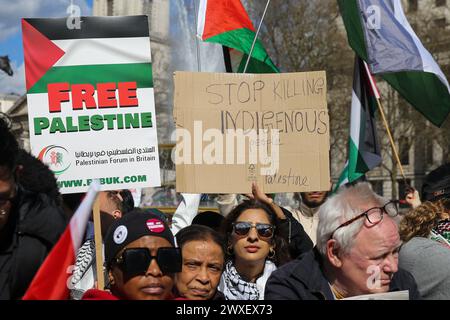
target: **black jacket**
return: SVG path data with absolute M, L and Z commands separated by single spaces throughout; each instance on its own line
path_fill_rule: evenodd
M 34 276 L 51 249 L 65 229 L 67 223 L 67 219 L 62 209 L 57 206 L 46 194 L 33 193 L 25 190 L 19 186 L 19 191 L 12 208 L 8 221 L 2 230 L 2 237 L 0 243 L 0 300 L 11 299 L 18 299 L 22 297 Z
M 266 285 L 265 296 L 265 300 L 334 300 L 328 281 L 322 271 L 321 260 L 320 253 L 315 249 L 284 265 L 272 273 Z M 390 291 L 409 290 L 410 300 L 416 300 L 421 298 L 417 288 L 416 282 L 411 274 L 403 269 L 399 269 L 394 275 L 390 284 Z
M 303 226 L 294 218 L 291 212 L 284 208 L 281 208 L 287 219 L 281 221 L 278 226 L 280 234 L 285 238 L 289 245 L 290 253 L 291 257 L 295 258 L 306 252 L 310 251 L 313 247 L 313 243 L 308 235 L 304 230 Z

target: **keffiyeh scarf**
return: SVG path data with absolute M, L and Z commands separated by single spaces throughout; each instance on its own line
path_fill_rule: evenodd
M 434 240 L 450 248 L 450 219 L 445 219 L 447 220 L 441 220 L 432 230 L 430 235 L 430 239 Z
M 238 273 L 232 261 L 231 260 L 226 263 L 225 269 L 222 275 L 218 289 L 222 292 L 227 300 L 264 300 L 264 295 L 265 285 L 271 273 L 277 269 L 274 263 L 268 260 L 266 260 L 263 274 L 256 280 L 256 283 L 245 282 Z

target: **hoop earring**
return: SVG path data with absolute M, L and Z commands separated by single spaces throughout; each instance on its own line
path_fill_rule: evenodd
M 233 248 L 230 244 L 230 246 L 228 246 L 226 251 L 227 255 L 232 256 L 233 254 Z
M 273 259 L 275 257 L 275 253 L 276 255 L 275 249 L 271 248 L 269 249 L 269 253 L 268 257 L 269 259 Z

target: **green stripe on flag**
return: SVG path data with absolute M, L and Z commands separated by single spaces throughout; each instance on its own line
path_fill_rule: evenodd
M 245 28 L 241 28 L 226 32 L 209 38 L 205 40 L 207 42 L 218 43 L 223 45 L 237 50 L 247 54 L 249 53 L 255 36 L 255 32 Z M 273 63 L 263 46 L 260 40 L 258 38 L 252 52 L 252 58 L 256 59 L 266 65 L 259 64 L 259 69 L 264 69 L 263 72 L 270 73 L 278 73 L 279 71 L 277 67 Z
M 364 173 L 370 170 L 365 163 L 365 162 L 359 151 L 359 147 L 354 143 L 352 139 L 349 139 L 349 153 L 348 157 L 349 161 L 348 168 L 348 175 L 347 175 L 349 182 L 352 182 L 358 179 L 362 176 L 364 175 Z
M 53 83 L 60 83 L 67 82 L 71 84 L 90 84 L 95 85 L 99 83 L 117 82 L 137 82 L 137 88 L 153 88 L 152 69 L 152 63 L 136 63 L 134 64 L 116 64 L 112 65 L 108 64 L 102 65 L 83 65 L 75 66 L 53 67 L 28 91 L 28 94 L 39 93 L 47 93 L 47 85 Z
M 364 36 L 362 27 L 361 23 L 360 12 L 357 2 L 357 0 L 338 0 L 338 3 L 345 27 L 347 32 L 348 40 L 349 44 L 363 60 L 367 61 L 367 53 L 364 40 Z
M 404 72 L 388 73 L 382 74 L 382 78 L 388 82 L 393 87 L 412 105 L 423 115 L 435 125 L 437 126 L 441 126 L 445 120 L 450 109 L 450 102 L 448 89 L 439 79 L 435 74 L 427 72 L 415 71 L 406 71 Z M 424 89 L 426 90 L 418 90 L 418 88 Z

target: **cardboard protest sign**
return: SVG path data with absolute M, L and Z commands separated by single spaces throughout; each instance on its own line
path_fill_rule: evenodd
M 81 29 L 68 29 L 65 19 L 22 19 L 22 24 L 30 136 L 32 153 L 41 159 L 56 174 L 61 193 L 85 192 L 93 179 L 98 178 L 102 184 L 102 190 L 160 186 L 159 162 L 148 20 L 147 16 L 129 16 L 125 17 L 82 17 Z
M 251 189 L 251 183 L 255 180 L 265 193 L 330 190 L 329 151 L 329 121 L 326 97 L 326 80 L 325 71 L 313 72 L 278 74 L 238 74 L 175 72 L 174 112 L 177 140 L 175 156 L 177 182 L 176 187 L 178 192 L 195 193 L 248 193 Z

